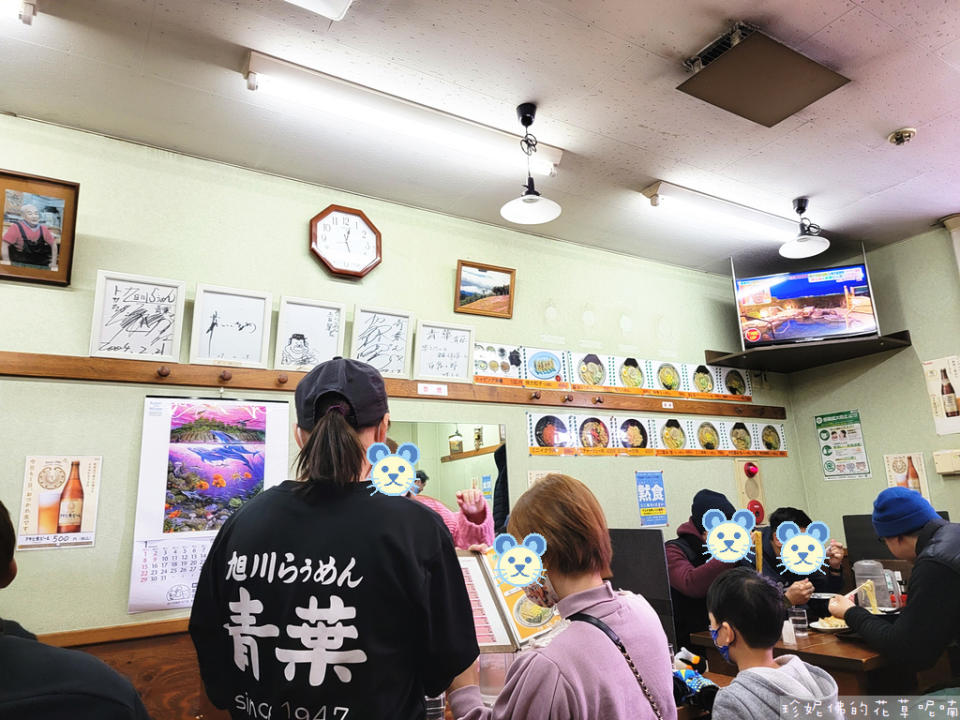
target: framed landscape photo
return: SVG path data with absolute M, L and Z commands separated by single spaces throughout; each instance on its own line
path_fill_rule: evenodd
M 454 312 L 504 318 L 512 318 L 515 287 L 515 269 L 458 260 L 454 304 Z
M 266 368 L 272 311 L 272 293 L 237 289 L 198 283 L 194 305 L 193 323 L 189 363 L 256 368 Z
M 351 348 L 351 357 L 372 365 L 385 377 L 409 378 L 414 318 L 412 314 L 406 311 L 371 307 L 357 304 L 354 314 Z
M 102 270 L 98 270 L 90 347 L 90 356 L 135 359 L 163 362 L 179 362 L 185 297 L 185 282 Z
M 279 370 L 308 371 L 321 362 L 343 355 L 346 307 L 339 303 L 292 297 L 282 296 L 279 308 L 274 368 Z
M 0 271 L 0 279 L 6 279 L 65 286 L 69 285 L 73 258 L 79 183 L 0 170 Z

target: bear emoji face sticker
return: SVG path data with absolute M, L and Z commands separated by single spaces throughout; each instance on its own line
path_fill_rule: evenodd
M 808 575 L 818 571 L 823 572 L 822 567 L 825 563 L 826 553 L 825 544 L 829 536 L 828 526 L 822 522 L 813 522 L 802 532 L 795 522 L 787 521 L 779 525 L 776 532 L 777 538 L 783 545 L 779 556 L 781 573 L 788 571 L 801 575 Z
M 546 549 L 546 539 L 538 533 L 529 533 L 519 545 L 515 539 L 510 533 L 502 533 L 494 539 L 494 549 L 497 555 L 495 569 L 495 575 L 499 581 L 518 587 L 523 587 L 540 581 L 544 571 L 542 560 L 542 556 Z
M 367 457 L 371 465 L 371 480 L 374 487 L 371 495 L 378 491 L 388 495 L 399 496 L 406 495 L 416 482 L 415 465 L 419 458 L 420 453 L 417 447 L 411 443 L 405 443 L 398 447 L 397 454 L 391 454 L 388 446 L 382 443 L 374 443 L 367 449 Z
M 748 510 L 739 510 L 735 512 L 732 519 L 728 520 L 722 511 L 717 509 L 712 509 L 703 514 L 702 524 L 707 533 L 706 554 L 713 558 L 726 563 L 735 563 L 753 553 L 751 538 L 751 532 L 755 524 L 755 516 Z

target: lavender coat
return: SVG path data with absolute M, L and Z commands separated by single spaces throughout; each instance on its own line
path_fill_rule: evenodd
M 652 720 L 655 716 L 627 663 L 615 645 L 597 628 L 583 622 L 570 622 L 543 647 L 535 647 L 520 654 L 509 669 L 504 687 L 492 709 L 483 707 L 479 687 L 465 687 L 450 693 L 449 700 L 455 719 L 469 720 Z M 607 624 L 621 639 L 666 719 L 677 718 L 672 689 L 672 672 L 665 633 L 655 612 L 644 598 L 630 593 L 614 592 L 608 582 L 602 586 L 571 595 L 561 600 L 558 609 L 564 619 L 579 611 L 595 616 Z

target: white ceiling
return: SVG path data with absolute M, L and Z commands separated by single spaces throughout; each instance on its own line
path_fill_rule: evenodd
M 960 209 L 960 2 L 951 0 L 356 0 L 344 20 L 336 24 L 280 0 L 39 0 L 39 15 L 31 28 L 18 23 L 13 0 L 0 0 L 0 110 L 47 120 L 504 226 L 498 207 L 521 192 L 522 162 L 499 173 L 472 168 L 453 157 L 354 125 L 289 100 L 247 90 L 241 73 L 247 49 L 257 50 L 504 130 L 518 132 L 515 105 L 533 99 L 540 107 L 533 130 L 542 142 L 565 149 L 557 178 L 538 178 L 538 189 L 564 207 L 560 219 L 530 229 L 539 234 L 704 270 L 724 271 L 727 256 L 776 256 L 776 245 L 743 241 L 729 228 L 709 229 L 650 206 L 638 191 L 658 178 L 789 217 L 792 197 L 810 195 L 809 216 L 840 244 L 883 245 L 925 231 L 939 218 Z M 688 76 L 680 63 L 727 28 L 732 19 L 753 22 L 768 34 L 851 79 L 850 83 L 772 128 L 764 128 L 674 90 Z M 918 138 L 899 149 L 886 142 L 887 133 L 902 126 L 918 127 Z

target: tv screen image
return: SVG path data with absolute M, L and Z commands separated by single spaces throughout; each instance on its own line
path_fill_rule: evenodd
M 878 328 L 865 265 L 859 264 L 811 271 L 736 279 L 736 290 L 741 332 L 745 348 L 774 344 L 804 342 L 843 337 L 877 334 Z

